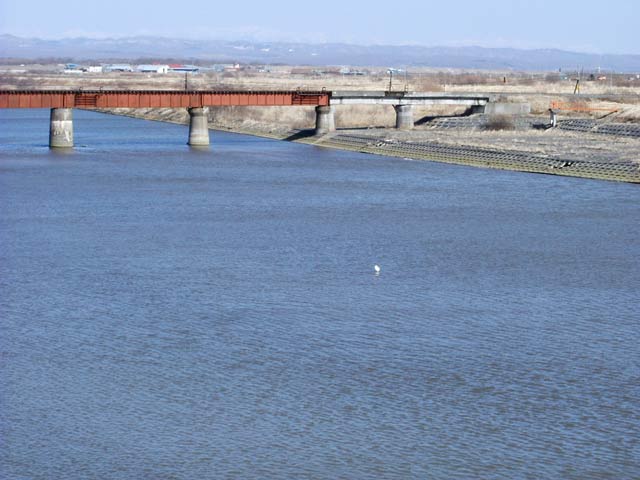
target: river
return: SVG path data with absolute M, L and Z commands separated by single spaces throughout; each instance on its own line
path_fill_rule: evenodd
M 638 185 L 483 169 L 368 155 L 213 131 L 210 149 L 189 149 L 187 127 L 74 110 L 76 148 L 66 154 L 47 149 L 48 110 L 0 110 L 0 360 L 0 472 L 5 479 L 211 479 L 215 478 L 396 479 L 640 478 L 640 192 Z

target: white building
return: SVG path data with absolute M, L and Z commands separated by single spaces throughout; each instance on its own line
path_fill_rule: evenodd
M 69 63 L 64 66 L 64 68 L 63 73 L 68 74 L 80 74 L 85 73 L 86 69 L 79 65 L 74 63 Z
M 168 65 L 138 65 L 136 69 L 139 72 L 148 73 L 152 73 L 165 74 L 169 72 L 170 68 Z
M 103 67 L 103 71 L 108 72 L 132 72 L 133 70 L 130 64 L 113 64 L 111 65 L 107 65 Z

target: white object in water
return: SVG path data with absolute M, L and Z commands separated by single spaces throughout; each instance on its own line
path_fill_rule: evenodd
M 378 275 L 379 275 L 381 270 L 380 266 L 376 264 L 374 266 L 374 270 L 377 276 Z

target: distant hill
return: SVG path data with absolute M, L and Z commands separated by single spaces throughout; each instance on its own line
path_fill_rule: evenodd
M 504 48 L 401 46 L 379 45 L 366 46 L 336 43 L 316 44 L 302 43 L 206 40 L 201 41 L 147 36 L 102 39 L 76 38 L 49 40 L 0 35 L 0 57 L 30 60 L 53 58 L 80 61 L 86 60 L 119 61 L 138 59 L 180 59 L 187 62 L 229 62 L 302 65 L 331 65 L 421 67 L 537 71 L 574 70 L 578 68 L 593 70 L 599 67 L 606 71 L 627 72 L 640 72 L 640 55 L 601 55 L 549 49 L 527 50 Z

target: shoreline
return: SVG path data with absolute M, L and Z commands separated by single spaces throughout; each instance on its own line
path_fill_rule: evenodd
M 405 133 L 411 140 L 388 138 L 393 129 L 342 129 L 320 136 L 315 136 L 313 130 L 299 129 L 288 129 L 282 126 L 255 124 L 249 128 L 238 126 L 210 125 L 209 130 L 229 132 L 277 140 L 308 144 L 328 148 L 416 160 L 428 161 L 485 168 L 603 180 L 640 184 L 640 164 L 632 162 L 617 162 L 567 159 L 552 155 L 545 155 L 514 149 L 500 149 L 461 143 L 454 145 L 432 140 L 422 141 L 419 134 Z M 120 111 L 101 109 L 97 112 L 149 120 L 185 125 L 186 121 L 143 111 Z

